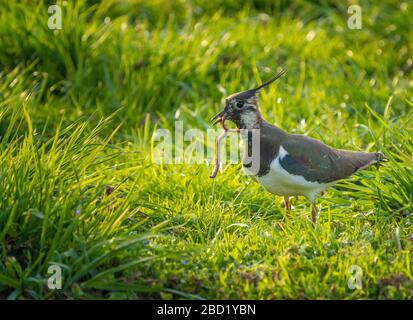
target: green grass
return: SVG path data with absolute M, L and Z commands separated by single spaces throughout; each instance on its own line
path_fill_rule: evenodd
M 413 155 L 412 4 L 395 1 L 362 1 L 363 29 L 348 30 L 348 3 L 335 4 L 331 1 L 249 1 L 241 5 L 239 1 L 138 1 L 77 1 L 57 2 L 63 5 L 63 29 L 53 32 L 47 28 L 47 3 L 1 1 L 0 22 L 0 234 L 0 298 L 16 299 L 91 298 L 129 298 L 298 299 L 413 298 L 412 252 L 413 248 Z M 239 172 L 240 165 L 227 165 L 214 181 L 208 178 L 212 168 L 205 165 L 158 165 L 151 162 L 152 135 L 156 128 L 173 129 L 175 120 L 184 120 L 184 128 L 209 129 L 208 119 L 220 109 L 225 95 L 251 87 L 270 77 L 280 67 L 287 67 L 288 75 L 260 95 L 260 105 L 266 119 L 291 132 L 306 134 L 338 148 L 384 152 L 390 161 L 384 166 L 365 170 L 336 186 L 317 201 L 321 212 L 316 228 L 311 225 L 309 205 L 305 199 L 294 199 L 295 210 L 287 215 L 281 207 L 281 199 L 271 195 Z M 61 265 L 63 273 L 63 290 L 47 289 L 48 267 L 54 264 Z M 348 286 L 350 265 L 357 265 L 363 270 L 361 290 L 352 290 Z

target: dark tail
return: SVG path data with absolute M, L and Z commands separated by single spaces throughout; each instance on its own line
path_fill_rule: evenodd
M 363 169 L 369 166 L 374 164 L 378 165 L 382 163 L 387 160 L 383 153 L 379 152 L 360 152 L 346 151 L 344 154 L 347 158 L 349 162 L 351 165 L 352 171 L 353 173 Z
M 374 154 L 375 154 L 376 159 L 375 163 L 387 162 L 388 160 L 383 153 L 379 152 L 375 152 Z

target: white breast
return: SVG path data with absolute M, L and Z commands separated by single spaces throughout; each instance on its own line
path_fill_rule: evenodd
M 289 153 L 281 146 L 277 157 L 272 162 L 270 166 L 270 171 L 265 175 L 260 177 L 256 177 L 258 183 L 262 185 L 270 192 L 282 196 L 297 196 L 302 195 L 313 201 L 316 195 L 334 184 L 335 183 L 328 183 L 324 184 L 316 182 L 307 181 L 303 176 L 290 174 L 280 165 L 280 161 Z

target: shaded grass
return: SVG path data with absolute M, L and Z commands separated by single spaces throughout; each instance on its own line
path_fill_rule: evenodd
M 242 5 L 238 2 L 202 1 L 115 2 L 68 1 L 63 8 L 63 29 L 52 33 L 47 27 L 47 6 L 43 4 L 2 2 L 0 40 L 0 182 L 0 295 L 4 298 L 228 298 L 232 299 L 323 298 L 412 298 L 413 277 L 411 272 L 413 171 L 412 166 L 412 29 L 408 26 L 413 7 L 390 1 L 363 3 L 363 30 L 347 30 L 347 3 L 298 1 L 294 3 L 257 1 Z M 239 165 L 230 165 L 213 181 L 207 179 L 211 168 L 204 165 L 159 166 L 151 162 L 151 136 L 157 127 L 173 129 L 174 120 L 183 120 L 185 128 L 208 129 L 207 119 L 221 108 L 219 103 L 226 94 L 248 88 L 272 75 L 280 65 L 289 68 L 289 75 L 260 95 L 261 108 L 266 118 L 290 132 L 308 134 L 338 148 L 384 152 L 391 162 L 382 167 L 369 169 L 339 184 L 319 200 L 321 213 L 316 229 L 311 226 L 308 203 L 303 199 L 294 200 L 295 211 L 284 214 L 280 200 L 239 174 Z M 63 269 L 63 290 L 47 290 L 48 266 L 58 263 Z M 347 284 L 350 265 L 358 265 L 363 271 L 361 290 L 350 290 Z

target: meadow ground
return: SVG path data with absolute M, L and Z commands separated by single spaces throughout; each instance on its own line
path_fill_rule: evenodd
M 349 1 L 203 1 L 57 1 L 62 9 L 62 30 L 48 29 L 48 2 L 37 4 L 33 1 L 2 1 L 0 9 L 0 298 L 16 299 L 91 298 L 130 298 L 297 299 L 413 298 L 412 256 L 413 242 L 413 158 L 412 3 L 396 1 L 359 1 L 362 11 L 362 28 L 352 30 L 347 27 Z M 268 193 L 239 172 L 240 164 L 227 165 L 214 181 L 208 178 L 212 167 L 203 164 L 157 165 L 151 161 L 152 135 L 157 128 L 174 129 L 175 120 L 183 120 L 184 129 L 196 128 L 206 131 L 209 127 L 208 119 L 221 109 L 225 95 L 251 87 L 269 78 L 280 67 L 288 67 L 288 75 L 260 95 L 260 105 L 266 119 L 290 132 L 306 134 L 338 148 L 384 152 L 390 161 L 384 166 L 365 170 L 336 186 L 319 199 L 320 216 L 316 228 L 311 227 L 309 202 L 300 198 L 294 201 L 295 211 L 285 215 L 280 199 Z M 48 289 L 49 266 L 58 265 L 62 271 L 62 290 Z

